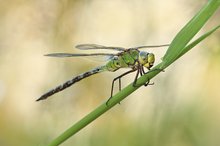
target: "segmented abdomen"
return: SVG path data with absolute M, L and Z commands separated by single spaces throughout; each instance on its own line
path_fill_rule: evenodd
M 74 84 L 75 83 L 85 78 L 100 72 L 105 71 L 105 66 L 101 66 L 96 68 L 81 74 L 66 82 L 61 85 L 60 85 L 53 89 L 49 91 L 44 94 L 39 98 L 36 101 L 47 99 L 50 96 L 67 88 Z

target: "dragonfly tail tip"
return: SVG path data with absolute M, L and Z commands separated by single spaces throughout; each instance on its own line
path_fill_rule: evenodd
M 35 100 L 37 102 L 45 99 L 47 98 L 45 98 L 41 96 L 41 97 Z
M 39 98 L 35 100 L 36 102 L 41 100 L 43 99 Z

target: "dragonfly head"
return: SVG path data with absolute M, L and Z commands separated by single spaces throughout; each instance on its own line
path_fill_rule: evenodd
M 153 66 L 155 61 L 155 57 L 153 53 L 149 53 L 142 51 L 139 53 L 139 59 L 138 59 L 141 65 L 142 65 L 148 69 L 149 69 Z

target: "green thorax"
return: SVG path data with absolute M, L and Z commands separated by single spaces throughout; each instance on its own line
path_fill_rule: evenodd
M 119 53 L 115 56 L 106 64 L 106 68 L 108 71 L 112 71 L 113 72 L 119 69 L 120 68 L 131 68 L 135 67 L 137 61 L 139 56 L 139 50 L 135 49 L 129 49 L 127 50 Z

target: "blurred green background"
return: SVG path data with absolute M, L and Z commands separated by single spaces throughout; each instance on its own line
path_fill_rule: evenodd
M 108 98 L 110 94 L 111 80 L 127 70 L 123 69 L 112 74 L 108 72 L 95 75 L 82 81 L 42 102 L 34 102 L 38 97 L 50 89 L 77 75 L 94 67 L 104 64 L 105 62 L 96 61 L 80 58 L 54 58 L 44 57 L 43 54 L 58 52 L 83 53 L 73 47 L 81 43 L 94 43 L 109 46 L 115 46 L 132 47 L 142 45 L 156 45 L 170 43 L 176 34 L 199 9 L 206 1 L 193 1 L 187 0 L 183 1 L 171 0 L 164 2 L 157 0 L 49 0 L 9 0 L 0 2 L 0 107 L 0 146 L 44 146 Z M 220 94 L 219 90 L 220 76 L 220 32 L 217 31 L 202 43 L 153 79 L 155 86 L 142 87 L 118 105 L 61 145 L 66 146 L 78 145 L 83 146 L 106 146 L 110 145 L 123 146 L 133 145 L 140 146 L 220 146 Z M 207 24 L 199 34 L 219 24 L 219 11 Z M 159 48 L 146 50 L 156 54 L 157 64 L 167 48 Z M 134 73 L 122 79 L 124 86 L 132 82 L 134 78 Z

